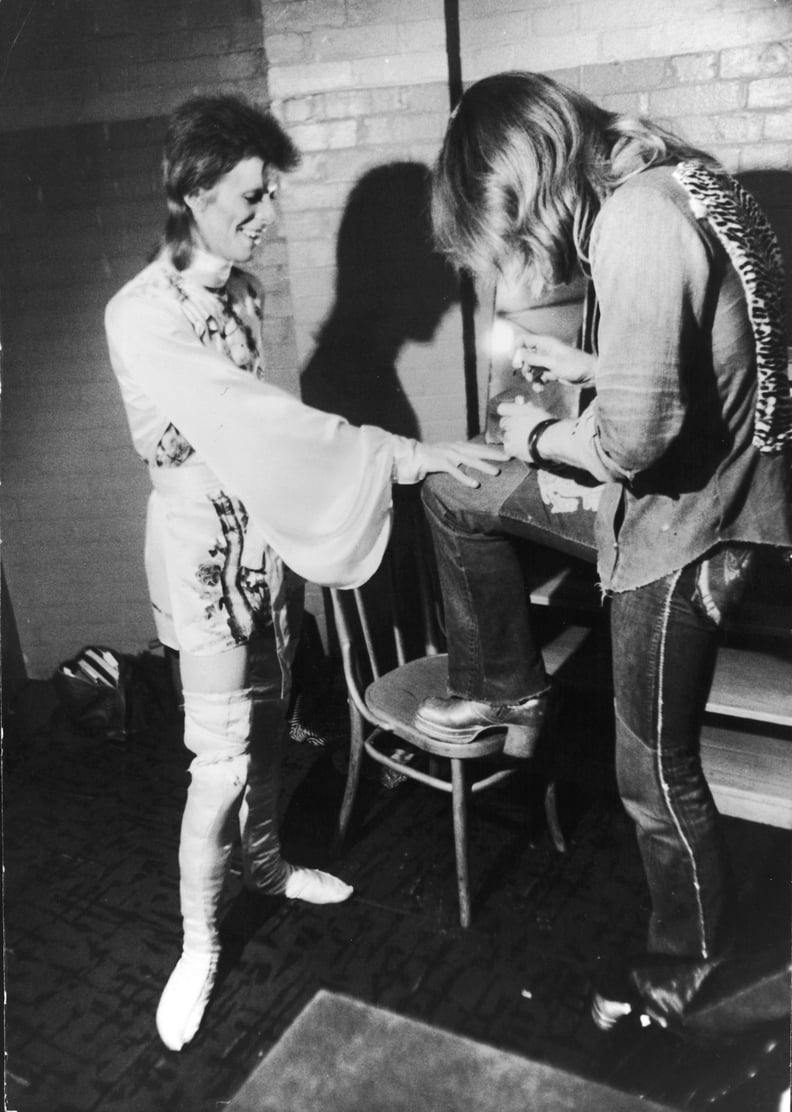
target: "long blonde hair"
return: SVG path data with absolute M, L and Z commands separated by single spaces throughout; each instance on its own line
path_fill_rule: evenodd
M 628 176 L 648 166 L 691 159 L 712 165 L 715 160 L 651 121 L 606 111 L 582 94 L 538 73 L 507 72 L 482 79 L 467 90 L 450 120 L 432 178 L 432 220 L 436 244 L 456 266 L 477 276 L 491 278 L 518 263 L 535 285 L 552 285 L 569 281 L 586 257 L 591 228 L 604 198 Z

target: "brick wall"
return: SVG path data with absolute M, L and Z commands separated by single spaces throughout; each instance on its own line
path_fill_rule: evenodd
M 308 399 L 344 409 L 343 383 L 335 391 L 327 380 L 323 323 L 336 314 L 338 237 L 353 185 L 384 161 L 409 159 L 432 162 L 447 118 L 447 70 L 443 5 L 437 0 L 273 0 L 264 7 L 265 40 L 274 105 L 307 154 L 302 169 L 287 183 L 284 195 L 285 222 L 299 352 Z M 792 166 L 792 6 L 769 0 L 669 0 L 652 6 L 638 0 L 490 0 L 459 0 L 461 71 L 465 83 L 505 68 L 537 69 L 555 74 L 611 107 L 655 115 L 718 155 L 731 170 Z M 395 397 L 394 382 L 406 391 L 419 433 L 428 438 L 458 435 L 465 425 L 459 316 L 454 308 L 443 317 L 432 344 L 406 341 L 395 357 L 395 375 L 385 376 L 385 395 Z M 356 348 L 353 329 L 346 345 L 331 345 L 336 373 L 346 358 L 357 401 L 350 414 L 381 416 L 382 375 L 359 369 L 368 337 L 361 325 Z M 326 395 L 313 399 L 317 353 Z M 479 405 L 485 393 L 486 358 L 479 352 Z M 403 297 L 410 298 L 408 278 Z
M 324 2 L 274 0 L 264 5 L 264 29 L 272 103 L 305 155 L 302 167 L 283 185 L 283 208 L 304 398 L 356 420 L 380 423 L 394 431 L 436 439 L 465 434 L 465 411 L 459 314 L 453 310 L 457 284 L 429 249 L 427 221 L 422 218 L 428 170 L 441 140 L 449 104 L 443 0 L 339 0 Z
M 789 39 L 792 28 L 789 3 L 772 0 L 658 0 L 650 5 L 642 0 L 489 0 L 485 6 L 476 0 L 459 0 L 462 29 L 463 72 L 468 81 L 502 70 L 524 68 L 545 71 L 655 59 L 667 59 L 755 47 Z M 701 81 L 718 75 L 699 72 Z
M 792 167 L 792 5 L 771 0 L 671 0 L 649 5 L 640 0 L 588 0 L 584 3 L 559 0 L 490 0 L 485 13 L 475 0 L 461 0 L 462 66 L 466 82 L 500 70 L 519 68 L 552 72 L 614 110 L 638 111 L 669 123 L 693 142 L 712 150 L 731 171 Z
M 110 294 L 141 266 L 161 224 L 157 161 L 164 113 L 194 90 L 238 89 L 273 105 L 305 153 L 302 168 L 283 183 L 283 237 L 265 253 L 271 363 L 280 382 L 295 387 L 299 370 L 307 400 L 402 431 L 437 439 L 465 432 L 461 331 L 455 285 L 427 249 L 422 212 L 426 170 L 436 153 L 448 113 L 448 74 L 443 0 L 74 0 L 32 6 L 6 0 L 0 6 L 0 43 L 14 45 L 0 68 L 0 183 L 5 201 L 0 232 L 4 270 L 1 305 L 4 347 L 3 564 L 30 675 L 43 675 L 86 641 L 103 641 L 125 651 L 139 651 L 153 634 L 140 560 L 147 479 L 131 449 L 104 348 L 100 311 Z M 585 0 L 460 0 L 461 64 L 464 81 L 512 66 L 551 71 L 610 106 L 654 113 L 717 153 L 731 169 L 792 167 L 792 6 L 784 0 Z

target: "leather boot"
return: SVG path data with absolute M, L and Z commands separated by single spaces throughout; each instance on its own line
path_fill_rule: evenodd
M 463 744 L 472 741 L 486 731 L 505 730 L 504 754 L 522 758 L 532 758 L 548 717 L 549 692 L 543 692 L 522 702 L 514 704 L 496 704 L 453 697 L 446 698 L 430 697 L 419 706 L 415 718 L 415 727 L 430 737 L 447 742 Z

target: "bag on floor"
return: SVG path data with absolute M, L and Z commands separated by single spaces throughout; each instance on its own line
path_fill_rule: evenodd
M 127 688 L 130 664 L 123 655 L 105 647 L 87 646 L 73 658 L 59 664 L 52 681 L 60 704 L 71 725 L 81 732 L 97 740 L 127 741 Z

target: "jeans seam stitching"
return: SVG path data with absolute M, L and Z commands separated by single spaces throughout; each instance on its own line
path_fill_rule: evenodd
M 704 909 L 701 899 L 701 890 L 695 854 L 687 837 L 681 821 L 672 803 L 670 789 L 664 774 L 663 761 L 663 724 L 665 673 L 665 653 L 669 619 L 672 598 L 684 569 L 672 574 L 661 617 L 660 655 L 657 694 L 657 715 L 656 720 L 657 742 L 657 773 L 664 800 L 689 859 L 692 872 L 692 878 L 696 901 L 701 951 L 701 957 L 705 959 L 709 957 Z

